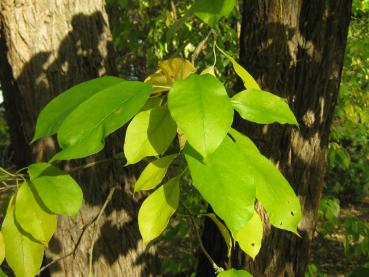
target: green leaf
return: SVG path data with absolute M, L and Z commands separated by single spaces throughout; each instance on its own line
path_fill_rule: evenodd
M 0 232 L 0 265 L 1 265 L 5 257 L 5 245 L 3 235 L 1 231 Z
M 6 260 L 8 264 L 14 272 L 16 277 L 24 277 L 35 276 L 38 272 L 42 263 L 43 256 L 44 252 L 44 246 L 28 237 L 24 232 L 22 232 L 18 225 L 15 221 L 14 210 L 14 198 L 12 198 L 9 205 L 5 218 L 2 225 L 2 231 L 6 248 Z
M 239 244 L 241 249 L 251 257 L 254 259 L 259 252 L 261 247 L 262 240 L 263 234 L 263 225 L 260 217 L 258 213 L 255 211 L 253 216 L 247 224 L 241 229 L 237 235 L 236 240 Z
M 116 77 L 108 76 L 103 77 L 87 81 L 79 84 L 67 90 L 50 101 L 44 109 L 40 113 L 37 120 L 36 129 L 32 142 L 33 142 L 42 137 L 46 137 L 55 134 L 66 117 L 77 107 L 82 103 L 100 91 L 109 87 L 125 81 L 125 80 Z
M 212 153 L 216 150 L 223 140 L 231 126 L 233 119 L 233 109 L 230 100 L 222 83 L 213 76 L 208 74 L 202 75 L 192 74 L 185 80 L 175 82 L 168 96 L 168 104 L 170 112 L 180 128 L 183 131 L 190 145 L 206 159 Z
M 148 164 L 143 171 L 137 181 L 135 185 L 134 192 L 145 190 L 149 190 L 154 188 L 158 185 L 159 185 L 165 176 L 170 165 L 177 156 L 177 154 L 173 154 L 173 155 L 166 156 L 156 160 Z
M 165 229 L 168 224 L 171 217 L 177 209 L 179 200 L 179 181 L 180 177 L 178 176 L 171 179 L 165 184 L 161 186 L 145 199 L 139 211 L 138 218 L 139 229 L 142 236 L 144 242 L 146 243 L 158 237 Z
M 236 3 L 236 0 L 196 0 L 191 9 L 191 12 L 195 14 L 199 18 L 207 24 L 213 28 L 219 20 L 219 19 L 223 17 L 227 17 L 232 11 Z
M 215 223 L 223 237 L 227 246 L 228 252 L 227 251 L 227 256 L 230 257 L 232 248 L 232 238 L 230 233 L 224 224 L 219 220 L 215 214 L 211 213 L 205 215 L 207 216 Z
M 61 125 L 58 132 L 58 142 L 63 150 L 55 155 L 51 160 L 56 160 L 75 159 L 85 157 L 96 153 L 103 149 L 105 137 L 112 133 L 129 121 L 143 106 L 148 98 L 151 90 L 151 85 L 145 84 L 141 82 L 131 81 L 125 81 L 104 89 L 100 91 L 82 103 L 68 115 Z
M 83 198 L 82 190 L 74 179 L 70 175 L 48 163 L 38 163 L 28 166 L 28 173 L 34 189 L 44 205 L 52 212 L 57 214 L 61 214 L 74 217 L 76 215 L 82 204 Z
M 252 277 L 252 276 L 249 272 L 242 270 L 230 269 L 228 270 L 227 270 L 218 274 L 217 276 L 220 277 Z
M 244 86 L 248 89 L 256 89 L 260 90 L 260 87 L 256 81 L 249 72 L 238 63 L 237 64 L 236 60 L 221 49 L 218 46 L 218 48 L 229 60 L 231 62 L 236 73 L 242 80 L 244 82 Z
M 176 135 L 176 124 L 173 120 L 166 106 L 162 106 L 141 112 L 134 117 L 127 129 L 124 147 L 124 152 L 127 160 L 127 164 L 133 164 L 138 162 L 148 156 L 157 156 L 165 152 L 168 148 Z
M 25 181 L 19 189 L 16 195 L 15 206 L 15 217 L 17 222 L 24 231 L 32 236 L 36 240 L 40 242 L 46 246 L 51 238 L 56 228 L 57 223 L 56 216 L 45 210 L 39 203 L 36 199 L 29 185 Z
M 247 167 L 254 180 L 256 188 L 256 197 L 262 204 L 268 213 L 270 223 L 274 226 L 281 229 L 288 230 L 298 235 L 297 230 L 297 226 L 301 218 L 301 209 L 299 200 L 289 183 L 273 163 L 257 151 L 246 147 L 241 143 L 238 142 L 241 140 L 236 140 L 239 150 L 243 154 L 245 161 L 244 167 Z
M 265 91 L 254 89 L 249 89 L 236 94 L 232 99 L 232 103 L 234 107 L 239 113 L 242 118 L 247 120 L 261 124 L 268 124 L 276 122 L 283 124 L 287 123 L 290 124 L 298 125 L 297 121 L 293 113 L 290 109 L 287 103 L 281 98 L 271 93 Z
M 8 275 L 7 275 L 3 272 L 1 268 L 0 269 L 0 277 L 8 277 Z
M 185 157 L 187 161 L 193 181 L 194 186 L 197 188 L 205 200 L 210 204 L 217 215 L 223 220 L 234 236 L 237 235 L 238 231 L 249 221 L 253 214 L 254 210 L 255 188 L 252 175 L 247 165 L 248 163 L 245 157 L 234 142 L 227 136 L 224 141 L 204 165 L 201 161 L 201 157 L 188 144 L 185 148 Z
M 244 147 L 242 148 L 252 151 L 260 152 L 256 146 L 250 138 L 243 134 L 232 128 L 231 128 L 229 132 L 229 133 L 233 139 L 238 143 L 236 144 L 240 144 Z

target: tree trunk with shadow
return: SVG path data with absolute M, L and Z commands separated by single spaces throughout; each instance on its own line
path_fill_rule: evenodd
M 113 51 L 109 26 L 103 0 L 78 1 L 74 0 L 63 1 L 51 0 L 46 1 L 2 0 L 0 4 L 0 81 L 3 89 L 6 113 L 16 165 L 21 168 L 32 162 L 47 161 L 58 150 L 55 138 L 43 139 L 31 145 L 29 143 L 33 135 L 37 117 L 41 109 L 56 95 L 76 84 L 106 74 L 114 74 Z M 52 276 L 88 276 L 88 253 L 95 230 L 97 235 L 93 256 L 93 272 L 95 276 L 148 276 L 157 275 L 157 259 L 153 250 L 147 252 L 141 240 L 136 220 L 138 206 L 140 201 L 132 197 L 131 187 L 136 175 L 136 168 L 123 169 L 123 162 L 113 161 L 107 164 L 77 172 L 73 175 L 81 185 L 84 195 L 84 205 L 75 219 L 60 216 L 58 220 L 58 228 L 46 252 L 45 264 L 72 251 L 76 244 L 84 226 L 96 217 L 113 185 L 118 187 L 96 227 L 90 227 L 84 234 L 75 254 L 62 259 L 47 269 Z M 120 133 L 109 137 L 104 151 L 82 162 L 87 162 L 110 157 L 122 150 L 124 134 Z M 82 164 L 76 161 L 60 163 L 57 165 L 66 169 Z
M 241 119 L 236 119 L 235 127 L 252 138 L 258 146 L 262 153 L 275 162 L 294 188 L 301 202 L 303 217 L 299 225 L 300 238 L 291 233 L 273 228 L 267 222 L 267 215 L 263 212 L 262 216 L 265 220 L 262 248 L 254 262 L 238 251 L 232 260 L 233 266 L 241 268 L 245 266 L 256 276 L 304 276 L 309 258 L 310 245 L 314 235 L 317 211 L 322 190 L 329 131 L 338 94 L 351 10 L 351 0 L 258 0 L 244 0 L 243 17 L 240 47 L 240 59 L 242 64 L 256 79 L 263 89 L 277 94 L 286 99 L 294 112 L 300 125 L 300 128 L 275 124 L 263 126 L 245 122 Z M 204 276 L 213 276 L 211 265 L 202 263 L 198 266 Z M 205 227 L 204 238 L 216 230 Z M 218 244 L 213 241 L 209 252 Z

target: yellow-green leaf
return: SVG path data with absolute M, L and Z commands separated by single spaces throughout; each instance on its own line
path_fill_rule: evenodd
M 3 235 L 1 231 L 0 232 L 0 263 L 1 265 L 5 257 L 5 247 Z
M 176 135 L 176 124 L 173 120 L 166 106 L 162 106 L 141 112 L 134 117 L 127 129 L 124 146 L 124 152 L 127 160 L 127 164 L 133 164 L 138 162 L 145 157 L 150 156 L 157 156 L 164 153 L 168 148 Z
M 171 217 L 177 209 L 179 200 L 179 176 L 171 179 L 165 184 L 161 186 L 145 199 L 139 211 L 138 218 L 139 229 L 142 236 L 144 242 L 146 243 L 156 238 L 164 231 L 168 224 Z
M 236 73 L 242 80 L 244 82 L 244 86 L 248 89 L 256 89 L 260 90 L 260 87 L 256 81 L 248 71 L 238 63 L 237 63 L 235 59 L 222 50 L 223 49 L 218 48 L 229 60 L 231 62 Z
M 6 215 L 2 225 L 2 233 L 3 233 L 6 250 L 5 256 L 8 264 L 14 272 L 17 277 L 31 277 L 36 275 L 39 271 L 42 262 L 44 251 L 44 246 L 40 243 L 36 242 L 20 229 L 15 221 L 14 208 L 14 196 L 9 203 Z
M 193 64 L 189 61 L 183 58 L 175 57 L 177 58 L 172 58 L 167 60 L 161 61 L 159 65 L 160 69 L 153 74 L 149 76 L 145 79 L 145 82 L 153 85 L 152 93 L 157 93 L 170 90 L 169 89 L 176 80 L 185 80 L 188 76 L 196 71 L 196 69 Z
M 249 272 L 242 270 L 230 269 L 228 270 L 227 270 L 218 274 L 217 276 L 220 277 L 252 277 L 252 276 Z
M 263 225 L 260 217 L 258 213 L 256 211 L 253 216 L 250 220 L 239 232 L 236 237 L 236 240 L 239 244 L 242 250 L 254 259 L 259 252 L 260 251 L 263 233 Z
M 28 183 L 24 182 L 19 189 L 16 196 L 15 205 L 15 217 L 17 222 L 24 231 L 32 236 L 36 240 L 40 242 L 46 246 L 51 238 L 56 228 L 57 222 L 56 215 L 49 212 L 42 203 L 37 200 Z
M 135 185 L 134 192 L 140 191 L 143 190 L 149 190 L 155 188 L 163 179 L 164 178 L 169 166 L 172 162 L 177 156 L 177 154 L 173 154 L 173 155 L 166 156 L 158 159 L 148 164 L 143 171 L 137 181 Z
M 232 239 L 230 233 L 223 223 L 217 218 L 215 214 L 211 213 L 205 215 L 207 216 L 215 223 L 223 237 L 227 246 L 228 252 L 227 251 L 227 255 L 229 258 L 231 253 L 232 247 Z

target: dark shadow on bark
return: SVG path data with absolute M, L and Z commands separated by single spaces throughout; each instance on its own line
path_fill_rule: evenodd
M 14 161 L 18 168 L 22 168 L 32 162 L 49 160 L 58 149 L 56 139 L 42 139 L 30 147 L 29 143 L 32 137 L 39 112 L 53 97 L 74 85 L 86 80 L 93 79 L 103 74 L 116 75 L 113 57 L 108 56 L 115 53 L 112 44 L 107 45 L 108 57 L 100 53 L 100 42 L 106 22 L 100 11 L 90 15 L 78 14 L 73 17 L 72 24 L 73 28 L 61 42 L 55 59 L 49 64 L 52 54 L 48 52 L 41 52 L 35 55 L 31 59 L 24 67 L 19 77 L 14 80 L 11 68 L 7 61 L 7 51 L 4 33 L 1 33 L 0 74 L 0 79 L 4 93 L 6 116 L 11 132 L 11 141 L 16 154 Z M 137 167 L 124 168 L 122 161 L 115 161 L 109 164 L 79 172 L 72 175 L 77 179 L 83 190 L 85 204 L 90 207 L 99 207 L 103 205 L 112 186 L 119 186 L 107 208 L 100 226 L 94 250 L 94 262 L 102 256 L 110 265 L 116 262 L 118 258 L 124 256 L 138 248 L 138 244 L 141 240 L 137 224 L 137 214 L 140 201 L 133 198 L 131 186 L 137 174 Z M 122 151 L 124 133 L 122 129 L 109 137 L 106 142 L 106 147 L 98 154 L 83 161 L 58 162 L 57 165 L 66 169 L 102 158 L 111 157 L 115 154 Z M 135 258 L 135 264 L 143 266 L 141 276 L 156 276 L 159 262 L 157 256 L 149 253 L 142 253 Z M 49 252 L 61 256 L 72 249 L 62 249 L 62 242 L 54 238 L 50 243 Z M 77 215 L 76 222 L 86 224 L 98 214 L 99 208 L 92 214 Z M 50 268 L 50 273 L 59 271 L 61 267 L 59 263 Z M 90 244 L 91 238 L 85 234 L 83 239 L 88 241 L 86 245 Z M 23 99 L 27 105 L 19 104 L 18 99 Z M 25 93 L 23 87 L 32 88 Z M 94 34 L 86 36 L 86 31 Z M 46 259 L 46 264 L 51 259 Z M 86 275 L 88 269 L 84 269 Z
M 232 254 L 232 265 L 237 268 L 247 267 L 256 276 L 303 276 L 308 258 L 315 225 L 316 215 L 323 183 L 325 154 L 328 142 L 329 130 L 337 98 L 350 16 L 351 0 L 314 1 L 306 0 L 292 2 L 284 1 L 284 19 L 297 18 L 297 27 L 292 27 L 295 22 L 283 24 L 279 13 L 280 9 L 278 1 L 267 0 L 263 1 L 244 0 L 244 4 L 241 40 L 240 61 L 262 86 L 263 89 L 285 97 L 296 116 L 301 128 L 276 124 L 268 125 L 259 125 L 247 122 L 238 117 L 234 121 L 234 127 L 254 140 L 262 153 L 275 162 L 293 187 L 300 199 L 304 216 L 299 227 L 300 238 L 290 233 L 265 225 L 264 230 L 265 235 L 260 253 L 254 262 L 241 253 Z M 211 255 L 218 255 L 220 241 L 211 240 L 218 231 L 217 228 L 206 223 L 203 238 Z M 201 257 L 197 273 L 201 271 L 202 276 L 214 276 L 212 266 Z M 237 91 L 243 90 L 242 86 L 238 86 Z M 300 2 L 301 8 L 297 9 Z

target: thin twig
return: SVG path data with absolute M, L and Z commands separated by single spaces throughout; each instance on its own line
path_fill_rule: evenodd
M 120 152 L 116 154 L 112 157 L 110 158 L 103 159 L 89 163 L 73 168 L 67 171 L 69 172 L 69 173 L 78 171 L 97 166 L 98 165 L 114 161 L 115 160 L 124 158 L 123 157 L 123 152 Z
M 184 204 L 181 200 L 180 203 L 188 214 L 191 223 L 195 232 L 200 248 L 213 267 L 216 272 L 218 273 L 224 271 L 224 269 L 223 268 L 218 266 L 207 251 L 202 242 L 202 240 L 198 229 L 196 223 L 194 219 L 194 215 L 191 212 Z
M 86 224 L 83 228 L 81 233 L 78 238 L 77 242 L 72 250 L 66 254 L 53 260 L 39 270 L 38 275 L 39 275 L 45 270 L 52 265 L 72 255 L 75 256 L 75 255 L 85 233 L 89 228 L 90 227 L 99 220 L 107 206 L 107 205 L 111 200 L 112 196 L 114 192 L 118 187 L 114 186 L 110 191 L 104 203 L 97 216 L 90 222 Z M 91 254 L 90 257 L 92 256 Z
M 112 187 L 101 209 L 99 213 L 95 219 L 93 225 L 94 223 L 94 227 L 92 239 L 91 246 L 89 250 L 89 275 L 87 276 L 92 277 L 93 275 L 92 269 L 93 255 L 93 251 L 96 240 L 97 228 L 99 219 L 100 219 L 108 204 L 111 200 L 115 191 L 118 187 L 119 186 L 115 186 L 113 187 Z

